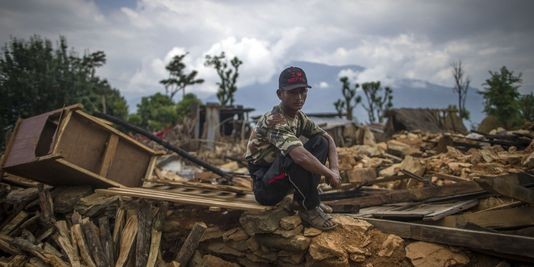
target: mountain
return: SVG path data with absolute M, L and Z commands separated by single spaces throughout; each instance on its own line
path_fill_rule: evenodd
M 358 73 L 366 69 L 361 66 L 355 65 L 333 66 L 324 64 L 300 61 L 296 61 L 289 65 L 302 68 L 306 73 L 309 83 L 313 88 L 309 90 L 308 98 L 302 111 L 311 113 L 322 112 L 336 112 L 333 103 L 338 99 L 342 98 L 341 87 L 339 80 L 339 73 L 343 70 L 351 70 Z M 393 103 L 396 108 L 405 107 L 414 108 L 418 107 L 429 108 L 445 108 L 450 105 L 456 105 L 457 97 L 450 87 L 434 84 L 423 80 L 413 79 L 400 79 L 393 81 L 392 87 L 393 91 Z M 271 107 L 279 103 L 275 93 L 278 86 L 278 75 L 274 75 L 268 83 L 250 85 L 239 88 L 235 96 L 235 103 L 257 109 L 252 115 L 258 115 L 269 111 Z M 483 109 L 483 99 L 476 88 L 469 88 L 466 105 L 471 114 L 471 122 L 478 123 L 484 118 Z M 364 122 L 368 121 L 367 114 L 360 103 L 355 110 L 355 115 L 358 120 Z M 214 95 L 204 100 L 208 102 L 218 102 Z M 364 94 L 360 88 L 357 93 Z

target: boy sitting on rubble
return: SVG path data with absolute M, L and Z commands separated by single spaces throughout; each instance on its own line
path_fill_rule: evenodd
M 334 187 L 338 187 L 340 180 L 338 165 L 338 158 L 334 141 L 327 133 L 313 122 L 301 111 L 306 99 L 309 86 L 304 71 L 297 67 L 290 67 L 282 71 L 279 77 L 279 87 L 276 92 L 281 103 L 260 118 L 252 132 L 247 147 L 246 158 L 248 162 L 248 168 L 253 180 L 253 189 L 257 203 L 264 205 L 274 205 L 281 201 L 293 188 L 293 200 L 302 219 L 313 227 L 323 230 L 334 229 L 337 225 L 330 215 L 326 214 L 320 202 L 318 188 L 321 175 L 326 177 L 327 182 Z M 298 138 L 302 136 L 309 138 L 305 144 Z M 330 169 L 324 165 L 328 157 Z

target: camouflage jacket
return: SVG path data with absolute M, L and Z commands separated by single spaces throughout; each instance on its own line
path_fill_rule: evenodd
M 261 165 L 271 164 L 279 153 L 285 156 L 294 146 L 304 146 L 299 137 L 301 136 L 310 137 L 319 133 L 324 133 L 324 130 L 319 127 L 300 110 L 296 116 L 292 118 L 284 114 L 280 105 L 274 107 L 271 111 L 261 116 L 251 134 L 249 139 L 245 156 L 246 160 L 254 164 Z

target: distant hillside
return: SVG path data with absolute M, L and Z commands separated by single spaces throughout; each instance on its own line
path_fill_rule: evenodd
M 339 72 L 343 70 L 350 69 L 356 72 L 362 71 L 366 68 L 356 65 L 332 66 L 323 64 L 307 62 L 294 62 L 290 65 L 300 67 L 304 69 L 313 88 L 309 92 L 307 101 L 304 107 L 304 112 L 336 112 L 333 104 L 337 99 L 342 98 L 341 89 L 341 84 L 338 77 Z M 395 80 L 392 86 L 394 94 L 394 107 L 418 107 L 441 108 L 456 104 L 458 98 L 453 92 L 451 88 L 431 83 L 423 80 L 409 79 L 403 79 L 399 80 Z M 267 112 L 271 107 L 279 102 L 275 92 L 278 85 L 278 76 L 274 75 L 270 81 L 264 84 L 255 84 L 239 88 L 236 94 L 236 103 L 249 107 L 256 108 L 255 114 L 261 114 Z M 481 95 L 476 92 L 477 88 L 471 88 L 467 98 L 467 106 L 471 114 L 471 119 L 474 123 L 478 123 L 484 118 L 483 109 L 483 99 Z M 360 104 L 355 110 L 355 114 L 359 121 L 367 122 L 367 114 Z M 214 95 L 206 99 L 206 101 L 217 101 Z M 321 88 L 320 83 L 329 87 Z

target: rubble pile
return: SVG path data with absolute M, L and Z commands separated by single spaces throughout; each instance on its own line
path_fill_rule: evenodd
M 286 202 L 269 212 L 259 213 L 232 211 L 223 212 L 156 201 L 148 201 L 94 193 L 91 187 L 51 187 L 29 181 L 19 177 L 8 176 L 7 183 L 2 183 L 4 190 L 2 195 L 3 215 L 4 219 L 0 229 L 0 249 L 4 256 L 0 258 L 0 262 L 7 266 L 110 266 L 175 266 L 179 263 L 184 266 L 291 266 L 299 265 L 318 266 L 346 266 L 357 263 L 363 266 L 411 266 L 405 255 L 404 240 L 397 236 L 383 233 L 364 220 L 336 214 L 335 221 L 340 225 L 334 231 L 324 232 L 304 225 L 299 216 L 289 209 Z
M 350 147 L 337 149 L 340 162 L 340 170 L 348 183 L 361 183 L 402 174 L 400 170 L 406 170 L 421 177 L 428 176 L 434 184 L 440 185 L 460 180 L 472 180 L 477 177 L 502 175 L 520 172 L 534 168 L 534 132 L 526 130 L 510 131 L 503 131 L 488 135 L 493 138 L 486 138 L 478 134 L 472 134 L 465 136 L 457 134 L 437 134 L 418 132 L 407 132 L 394 135 L 390 141 L 374 144 L 358 145 Z M 422 185 L 411 180 L 405 183 L 390 183 L 382 186 L 398 189 Z M 495 137 L 504 138 L 501 142 Z
M 20 121 L 4 153 L 0 178 L 0 266 L 314 266 L 497 266 L 534 261 L 534 127 L 513 131 L 497 129 L 487 133 L 473 132 L 465 135 L 454 133 L 401 132 L 384 141 L 377 141 L 369 128 L 363 127 L 354 132 L 358 145 L 338 148 L 343 185 L 335 189 L 321 183 L 320 200 L 332 208 L 338 228 L 324 232 L 304 224 L 287 200 L 274 207 L 261 206 L 254 200 L 251 183 L 242 155 L 245 147 L 244 138 L 221 142 L 210 139 L 207 143 L 212 148 L 191 153 L 162 141 L 150 133 L 142 133 L 158 145 L 149 143 L 151 147 L 164 148 L 177 154 L 163 155 L 113 128 L 107 122 L 80 111 L 78 105 Z M 37 131 L 26 125 L 39 125 L 43 128 Z

